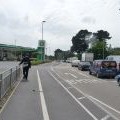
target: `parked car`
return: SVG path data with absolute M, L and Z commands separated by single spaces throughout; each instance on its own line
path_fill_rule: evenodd
M 80 60 L 74 60 L 71 62 L 71 66 L 74 67 L 78 67 L 78 63 L 80 63 Z
M 78 69 L 82 71 L 83 70 L 89 70 L 90 64 L 91 66 L 90 62 L 84 61 L 80 61 L 80 63 L 78 63 Z
M 111 56 L 107 56 L 106 59 L 107 60 L 113 60 L 117 62 L 117 68 L 120 73 L 120 55 L 109 55 Z
M 116 61 L 102 60 L 97 60 L 93 61 L 93 64 L 91 64 L 89 71 L 90 76 L 91 74 L 95 74 L 98 78 L 101 77 L 115 77 L 117 74 L 117 65 Z

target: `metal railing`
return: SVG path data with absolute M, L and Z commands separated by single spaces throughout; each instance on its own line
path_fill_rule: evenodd
M 12 68 L 1 73 L 0 74 L 0 99 L 7 93 L 9 89 L 10 89 L 15 85 L 16 81 L 20 78 L 21 74 L 21 68 L 18 66 L 16 66 Z

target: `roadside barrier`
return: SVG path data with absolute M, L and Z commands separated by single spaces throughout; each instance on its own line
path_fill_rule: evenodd
M 0 74 L 0 99 L 7 93 L 9 89 L 10 89 L 15 85 L 16 81 L 18 81 L 20 79 L 21 73 L 21 68 L 18 66 L 16 66 L 12 68 L 1 73 Z

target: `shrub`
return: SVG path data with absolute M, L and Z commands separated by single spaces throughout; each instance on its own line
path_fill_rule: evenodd
M 31 62 L 32 65 L 37 65 L 42 63 L 43 62 L 36 60 L 34 60 L 32 61 Z

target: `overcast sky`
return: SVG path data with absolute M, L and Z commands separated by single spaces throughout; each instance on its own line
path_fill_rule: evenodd
M 120 47 L 120 0 L 0 0 L 0 43 L 7 44 L 14 44 L 22 46 L 29 47 L 37 48 L 38 44 L 38 40 L 42 38 L 41 30 L 42 28 L 41 23 L 44 19 L 46 21 L 44 24 L 44 40 L 46 40 L 47 44 L 47 54 L 52 54 L 55 49 L 59 48 L 63 50 L 69 50 L 72 44 L 71 40 L 74 35 L 80 30 L 84 29 L 88 29 L 88 31 L 95 32 L 97 32 L 97 30 L 105 30 L 109 32 L 112 37 L 112 39 L 107 43 L 112 44 L 112 47 Z

